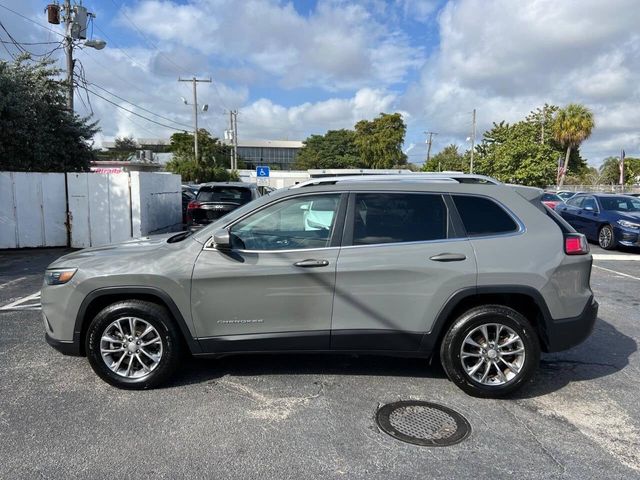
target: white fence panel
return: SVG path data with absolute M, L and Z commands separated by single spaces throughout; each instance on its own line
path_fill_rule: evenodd
M 181 179 L 180 175 L 146 172 L 131 172 L 132 221 L 133 233 L 136 237 L 179 230 L 182 228 Z
M 121 241 L 131 238 L 131 201 L 129 189 L 129 176 L 124 174 L 75 173 L 68 176 L 69 208 L 72 220 L 71 237 L 71 246 L 78 248 L 104 245 Z
M 66 216 L 65 182 L 63 173 L 7 172 L 0 172 L 0 248 L 11 248 L 57 246 L 65 246 L 67 242 L 67 236 L 65 222 Z

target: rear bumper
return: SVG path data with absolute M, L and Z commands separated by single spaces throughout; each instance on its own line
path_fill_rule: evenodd
M 53 338 L 47 333 L 45 333 L 45 338 L 47 343 L 54 348 L 65 355 L 79 356 L 80 352 L 79 343 L 72 341 L 63 341 L 57 340 Z
M 597 316 L 599 305 L 595 299 L 591 297 L 581 314 L 575 317 L 555 320 L 551 319 L 545 325 L 543 334 L 544 338 L 545 347 L 546 352 L 555 352 L 569 349 L 581 343 L 588 338 L 593 330 Z

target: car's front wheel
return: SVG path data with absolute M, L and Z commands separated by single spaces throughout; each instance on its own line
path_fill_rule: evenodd
M 601 227 L 601 228 L 598 234 L 598 242 L 600 247 L 606 250 L 614 249 L 616 245 L 616 241 L 613 228 L 609 225 L 605 225 Z
M 449 378 L 458 386 L 468 394 L 480 397 L 498 398 L 512 393 L 531 379 L 539 363 L 540 351 L 539 341 L 535 330 L 524 316 L 511 308 L 498 305 L 486 305 L 473 308 L 462 315 L 455 321 L 446 334 L 441 345 L 441 362 Z
M 182 350 L 179 332 L 166 309 L 154 303 L 140 300 L 126 300 L 109 305 L 98 313 L 92 321 L 87 332 L 86 343 L 87 357 L 94 371 L 104 380 L 114 386 L 127 389 L 142 389 L 153 388 L 168 380 L 175 370 Z

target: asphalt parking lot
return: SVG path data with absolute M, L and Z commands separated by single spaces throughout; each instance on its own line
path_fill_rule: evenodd
M 447 380 L 439 364 L 430 366 L 419 360 L 378 357 L 321 356 L 262 356 L 228 357 L 217 360 L 186 360 L 175 380 L 163 389 L 131 393 L 110 387 L 97 378 L 84 358 L 63 356 L 45 344 L 37 297 L 46 265 L 66 251 L 59 249 L 0 252 L 0 478 L 9 478 L 295 478 L 577 478 L 640 478 L 640 357 L 637 342 L 640 337 L 640 251 L 605 252 L 592 245 L 595 260 L 591 284 L 601 307 L 594 333 L 584 344 L 565 352 L 543 356 L 538 375 L 517 397 L 505 400 L 486 400 L 469 397 Z M 379 405 L 408 398 L 437 402 L 461 412 L 472 425 L 472 434 L 461 443 L 448 447 L 419 447 L 398 441 L 377 429 L 374 417 Z

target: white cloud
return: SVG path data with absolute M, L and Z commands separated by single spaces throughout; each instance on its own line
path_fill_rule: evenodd
M 597 126 L 592 138 L 583 143 L 582 154 L 594 163 L 611 154 L 616 143 L 627 141 L 629 149 L 638 152 L 638 141 L 633 138 L 638 124 L 637 101 L 640 96 L 640 37 L 633 31 L 640 20 L 640 11 L 635 0 L 615 0 L 604 2 L 597 0 L 566 1 L 534 0 L 528 2 L 462 0 L 449 2 L 439 14 L 440 46 L 424 65 L 420 81 L 408 88 L 401 104 L 433 130 L 442 132 L 452 138 L 464 139 L 471 130 L 471 109 L 478 109 L 479 133 L 490 126 L 493 121 L 516 121 L 546 102 L 562 105 L 572 102 L 583 103 L 594 111 Z
M 296 11 L 292 4 L 269 1 L 198 0 L 185 5 L 159 0 L 144 0 L 124 12 L 139 25 L 148 26 L 146 33 L 164 42 L 173 42 L 227 62 L 244 61 L 278 78 L 281 85 L 290 88 L 301 87 L 319 87 L 331 90 L 383 86 L 403 80 L 407 73 L 422 64 L 423 50 L 411 44 L 407 36 L 380 21 L 364 4 L 350 4 L 339 1 L 320 1 L 311 15 L 303 16 Z M 121 19 L 121 24 L 126 25 L 126 19 Z M 172 12 L 161 16 L 159 12 Z

